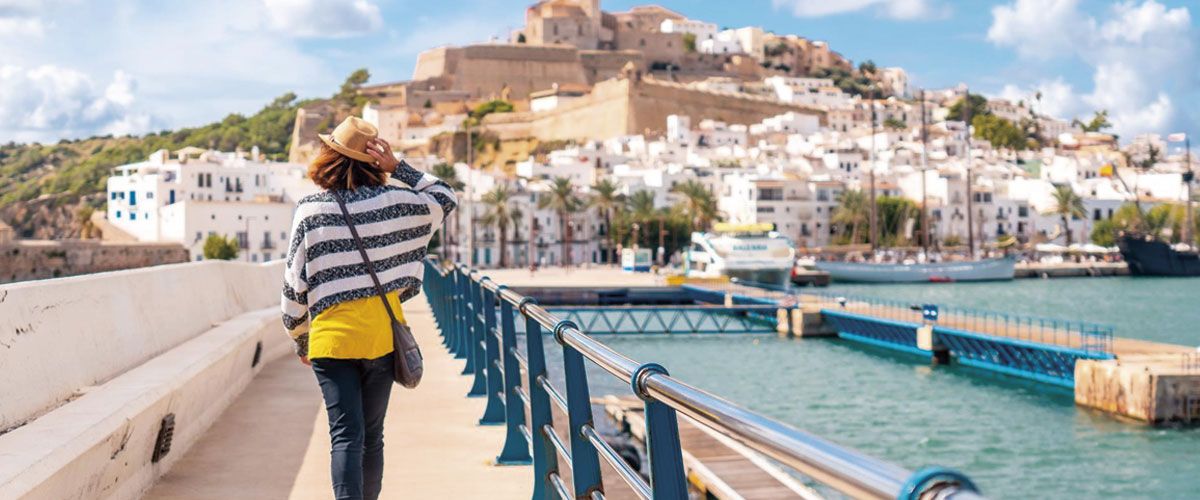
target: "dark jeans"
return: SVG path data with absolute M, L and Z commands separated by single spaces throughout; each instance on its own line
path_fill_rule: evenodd
M 383 425 L 393 381 L 392 353 L 376 359 L 339 359 L 321 358 L 311 360 L 327 408 L 331 440 L 331 469 L 334 494 L 337 500 L 376 500 L 380 495 L 383 470 Z

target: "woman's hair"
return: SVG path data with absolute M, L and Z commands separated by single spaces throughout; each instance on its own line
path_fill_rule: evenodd
M 387 181 L 387 174 L 375 165 L 348 157 L 340 153 L 326 145 L 322 144 L 321 148 L 315 158 L 311 161 L 308 171 L 309 178 L 320 187 L 326 189 L 341 189 L 354 190 L 360 187 L 384 185 Z

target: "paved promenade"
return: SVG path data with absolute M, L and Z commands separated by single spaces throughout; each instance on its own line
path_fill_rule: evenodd
M 313 373 L 290 355 L 269 364 L 191 450 L 161 479 L 145 498 L 157 500 L 191 500 L 223 498 L 314 500 L 331 498 L 328 427 L 322 401 Z M 405 304 L 405 313 L 426 355 L 425 376 L 418 390 L 394 388 L 386 423 L 384 498 L 530 498 L 533 472 L 529 466 L 497 467 L 490 462 L 503 446 L 504 427 L 481 427 L 476 424 L 486 400 L 466 397 L 472 378 L 460 375 L 464 361 L 454 359 L 441 345 L 426 298 L 423 294 Z M 514 285 L 586 286 L 624 284 L 653 285 L 653 276 L 631 275 L 609 268 L 564 271 L 560 269 L 539 270 L 533 277 L 528 270 L 501 270 L 490 275 L 499 282 Z

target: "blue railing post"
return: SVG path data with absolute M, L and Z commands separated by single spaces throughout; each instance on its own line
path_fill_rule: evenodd
M 456 309 L 454 331 L 455 359 L 467 359 L 466 365 L 470 366 L 469 352 L 466 348 L 467 344 L 466 339 L 469 326 L 467 322 L 468 312 L 467 278 L 465 273 L 461 267 L 456 267 L 454 271 L 456 292 L 455 295 Z M 463 374 L 469 373 L 464 370 Z
M 676 411 L 649 396 L 645 388 L 645 379 L 654 374 L 668 375 L 667 370 L 659 364 L 649 363 L 641 366 L 632 374 L 630 382 L 632 390 L 637 396 L 645 401 L 645 430 L 647 454 L 649 458 L 651 491 L 655 500 L 684 500 L 688 498 L 684 467 L 682 462 L 681 449 Z
M 541 325 L 535 319 L 526 316 L 526 338 L 527 372 L 530 401 L 530 429 L 534 468 L 534 486 L 532 498 L 536 500 L 558 499 L 554 488 L 550 481 L 551 474 L 557 474 L 559 469 L 556 450 L 542 431 L 553 423 L 549 396 L 539 380 L 548 380 L 545 358 Z M 525 298 L 518 306 L 522 314 L 526 313 L 525 308 L 537 304 L 533 298 Z
M 505 443 L 500 454 L 496 459 L 497 464 L 508 465 L 531 464 L 529 444 L 521 430 L 525 422 L 525 410 L 520 397 L 521 381 L 520 366 L 515 355 L 516 343 L 515 318 L 513 304 L 500 298 L 500 328 L 502 339 L 500 347 L 503 361 L 503 382 L 505 394 L 505 407 L 507 427 Z M 497 299 L 506 287 L 502 285 L 497 289 Z
M 562 346 L 565 383 L 567 387 L 568 431 L 570 440 L 573 488 L 576 498 L 590 498 L 593 492 L 604 492 L 600 474 L 598 453 L 592 444 L 582 433 L 583 426 L 593 426 L 590 396 L 583 356 L 575 349 L 567 345 L 562 339 L 562 330 L 566 328 L 579 328 L 572 322 L 563 320 L 554 327 L 554 338 Z
M 503 387 L 501 374 L 499 344 L 497 339 L 496 316 L 496 293 L 485 288 L 482 283 L 491 280 L 485 277 L 480 282 L 480 287 L 483 303 L 483 339 L 484 343 L 487 402 L 483 415 L 479 421 L 479 425 L 501 425 L 505 423 L 505 405 L 513 403 L 519 403 L 519 401 L 501 400 Z
M 483 306 L 482 288 L 474 275 L 478 272 L 473 270 L 468 281 L 470 307 L 468 320 L 469 326 L 467 344 L 469 364 L 470 370 L 474 372 L 474 380 L 467 397 L 482 397 L 487 395 L 487 381 L 485 369 L 486 362 L 486 355 L 483 344 L 485 326 L 481 317 Z

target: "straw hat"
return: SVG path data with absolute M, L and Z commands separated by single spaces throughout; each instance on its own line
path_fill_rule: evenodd
M 326 145 L 345 156 L 374 165 L 377 160 L 366 152 L 368 142 L 378 136 L 378 130 L 374 125 L 358 117 L 350 116 L 337 126 L 331 134 L 322 134 L 318 136 Z

